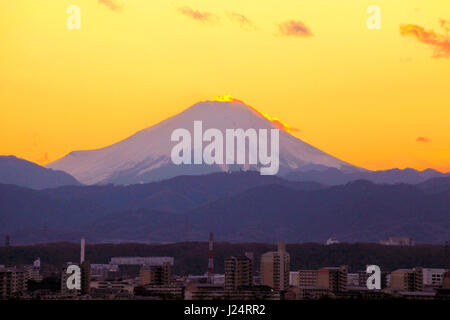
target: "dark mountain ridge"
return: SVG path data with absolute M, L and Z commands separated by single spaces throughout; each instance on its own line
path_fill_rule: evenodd
M 417 185 L 399 184 L 375 184 L 368 181 L 360 180 L 337 186 L 325 187 L 316 183 L 288 181 L 275 176 L 262 176 L 254 172 L 237 172 L 232 174 L 221 173 L 199 176 L 182 176 L 159 182 L 139 185 L 121 186 L 68 186 L 43 190 L 33 190 L 11 185 L 0 185 L 0 235 L 10 234 L 17 243 L 27 243 L 69 240 L 74 241 L 83 235 L 96 242 L 112 241 L 167 242 L 205 239 L 209 231 L 213 231 L 218 240 L 238 242 L 248 241 L 261 242 L 284 240 L 290 242 L 323 242 L 331 236 L 347 242 L 364 241 L 377 242 L 390 236 L 411 236 L 419 242 L 442 243 L 450 238 L 450 179 L 431 180 Z
M 371 171 L 347 172 L 334 168 L 315 166 L 315 169 L 307 170 L 293 171 L 286 174 L 284 178 L 294 181 L 314 181 L 326 185 L 337 185 L 344 184 L 349 182 L 364 179 L 376 183 L 383 183 L 394 184 L 398 183 L 417 184 L 433 178 L 441 178 L 450 177 L 450 173 L 442 173 L 433 169 L 428 169 L 421 171 L 409 168 L 403 169 L 394 169 L 375 171 Z
M 18 158 L 14 156 L 0 156 L 0 183 L 5 184 L 13 184 L 34 189 L 42 189 L 62 186 L 65 185 L 80 185 L 80 183 L 73 177 L 67 173 L 62 171 L 45 168 L 35 163 Z

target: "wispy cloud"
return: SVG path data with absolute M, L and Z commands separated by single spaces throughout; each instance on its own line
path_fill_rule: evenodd
M 185 6 L 186 7 L 181 7 L 177 10 L 182 14 L 199 21 L 204 22 L 213 22 L 218 19 L 215 15 L 209 12 L 203 12 L 193 9 L 189 7 Z
M 255 28 L 253 22 L 244 15 L 236 12 L 232 12 L 228 14 L 228 16 L 230 20 L 239 24 L 241 28 L 247 29 L 250 28 Z
M 441 18 L 442 19 L 439 19 L 441 27 L 447 32 L 450 32 L 450 21 L 446 20 Z
M 118 12 L 122 11 L 123 7 L 124 6 L 116 1 L 118 0 L 98 0 L 98 3 L 102 4 L 109 8 L 109 9 L 113 11 Z
M 418 137 L 416 138 L 416 142 L 428 143 L 429 141 L 429 139 L 425 137 L 419 136 L 421 137 Z
M 279 30 L 281 34 L 287 36 L 304 37 L 308 37 L 313 36 L 313 35 L 309 28 L 302 22 L 300 21 L 290 20 L 279 24 Z
M 441 27 L 447 34 L 439 34 L 432 30 L 427 30 L 419 25 L 411 24 L 404 24 L 400 25 L 400 34 L 404 36 L 411 36 L 415 38 L 420 42 L 434 47 L 434 51 L 433 58 L 450 58 L 450 38 L 448 34 L 450 27 L 450 22 L 440 18 L 440 23 Z

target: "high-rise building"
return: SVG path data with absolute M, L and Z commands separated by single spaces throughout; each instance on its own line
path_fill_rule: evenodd
M 360 275 L 357 273 L 348 273 L 347 276 L 347 287 L 359 287 L 360 281 Z
M 298 271 L 299 277 L 298 275 L 299 282 L 298 286 L 316 286 L 317 284 L 317 270 L 300 270 Z
M 170 262 L 164 262 L 159 266 L 148 266 L 146 265 L 142 266 L 139 272 L 139 285 L 170 285 Z
M 89 294 L 90 290 L 91 270 L 91 266 L 89 262 L 85 260 L 85 239 L 83 237 L 80 244 L 80 264 L 73 264 L 70 262 L 68 262 L 61 272 L 61 294 L 64 296 L 72 296 L 80 294 L 84 295 Z M 68 289 L 67 281 L 72 274 L 68 273 L 67 274 L 67 270 L 70 265 L 75 265 L 79 267 L 80 287 L 79 289 Z
M 22 295 L 26 290 L 27 275 L 25 271 L 14 267 L 15 268 L 0 268 L 0 298 L 18 297 Z
M 267 252 L 261 256 L 261 284 L 268 286 L 278 291 L 286 290 L 289 286 L 290 257 L 288 253 L 286 252 L 284 243 L 280 242 L 278 245 L 278 251 L 272 252 Z
M 293 287 L 304 286 L 316 286 L 317 284 L 317 270 L 297 270 L 299 271 L 290 272 L 290 285 L 295 286 Z
M 143 266 L 140 268 L 139 275 L 139 285 L 142 285 L 140 286 L 151 284 L 151 277 L 152 279 L 151 272 L 151 267 L 149 266 Z
M 70 262 L 67 263 L 66 266 L 62 268 L 61 275 L 61 294 L 64 296 L 75 296 L 80 294 L 84 295 L 89 294 L 90 290 L 90 284 L 91 276 L 90 278 L 91 270 L 90 264 L 88 261 L 84 261 L 81 265 L 77 264 L 73 264 Z M 72 273 L 67 273 L 68 267 L 72 265 L 75 265 L 79 267 L 80 275 L 80 288 L 78 289 L 75 288 L 71 289 L 68 288 L 67 282 L 68 278 L 74 274 Z
M 67 282 L 69 278 L 74 274 L 72 273 L 68 273 L 68 267 L 72 265 L 74 265 L 70 262 L 69 262 L 62 268 L 61 273 L 61 284 L 60 291 L 62 296 L 66 297 L 70 296 L 71 297 L 79 295 L 81 291 L 81 287 L 80 289 L 73 288 L 69 289 Z M 79 265 L 77 264 L 73 264 L 77 266 Z M 81 279 L 81 273 L 80 275 L 80 281 Z
M 253 285 L 253 263 L 252 259 L 247 256 L 242 256 L 236 257 L 232 256 L 225 259 L 225 290 L 235 290 L 240 287 L 249 286 Z
M 337 292 L 347 291 L 347 281 L 348 267 L 343 265 L 339 267 L 332 267 L 322 268 L 317 271 L 317 285 L 326 288 L 330 291 Z
M 402 291 L 408 291 L 412 292 L 417 291 L 423 291 L 423 270 L 420 266 L 412 269 L 399 269 L 391 272 L 390 283 L 390 287 L 397 290 Z
M 81 272 L 81 294 L 89 294 L 90 289 L 91 267 L 89 262 L 87 261 L 83 261 L 80 266 Z
M 27 265 L 29 266 L 25 266 L 24 269 L 26 271 L 26 275 L 27 279 L 39 282 L 40 280 L 41 282 L 43 278 L 41 274 L 40 273 L 40 268 L 33 265 Z
M 367 285 L 367 279 L 369 278 L 370 274 L 365 271 L 367 270 L 361 270 L 359 271 L 358 272 L 358 286 L 361 287 L 366 287 Z M 381 275 L 381 289 L 383 289 L 387 287 L 389 272 L 386 272 L 382 271 L 380 277 Z
M 298 287 L 299 285 L 299 275 L 298 271 L 291 271 L 289 274 L 289 285 L 292 286 Z

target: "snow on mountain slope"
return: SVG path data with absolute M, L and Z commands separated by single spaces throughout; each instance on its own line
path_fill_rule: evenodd
M 269 117 L 263 113 L 237 99 L 229 98 L 212 101 L 199 102 L 179 114 L 141 131 L 115 144 L 97 150 L 75 151 L 46 166 L 53 169 L 62 170 L 69 173 L 83 183 L 88 184 L 102 184 L 106 183 L 125 184 L 139 183 L 160 180 L 183 174 L 204 174 L 212 172 L 245 169 L 257 169 L 257 166 L 223 165 L 174 165 L 170 158 L 172 147 L 178 143 L 170 141 L 172 132 L 179 128 L 184 128 L 190 131 L 193 138 L 193 127 L 194 121 L 201 120 L 203 124 L 203 132 L 209 128 L 217 128 L 224 134 L 226 129 L 266 129 L 281 128 L 286 130 L 280 130 L 280 167 L 279 174 L 284 174 L 290 171 L 313 166 L 330 167 L 347 170 L 357 170 L 360 169 L 331 156 L 298 139 L 287 132 L 288 127 L 277 119 Z

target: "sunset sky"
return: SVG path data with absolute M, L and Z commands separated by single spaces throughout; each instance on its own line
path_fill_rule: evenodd
M 194 103 L 229 94 L 298 129 L 294 135 L 320 149 L 352 164 L 374 170 L 411 167 L 418 169 L 431 168 L 450 172 L 450 0 L 382 0 L 373 1 L 355 0 L 215 0 L 175 1 L 155 0 L 0 0 L 0 155 L 14 155 L 41 164 L 49 163 L 74 150 L 96 149 L 114 143 L 180 112 Z M 68 6 L 73 4 L 81 7 L 81 29 L 69 30 L 66 23 Z M 369 29 L 366 24 L 368 6 L 374 4 L 381 8 L 381 29 Z

